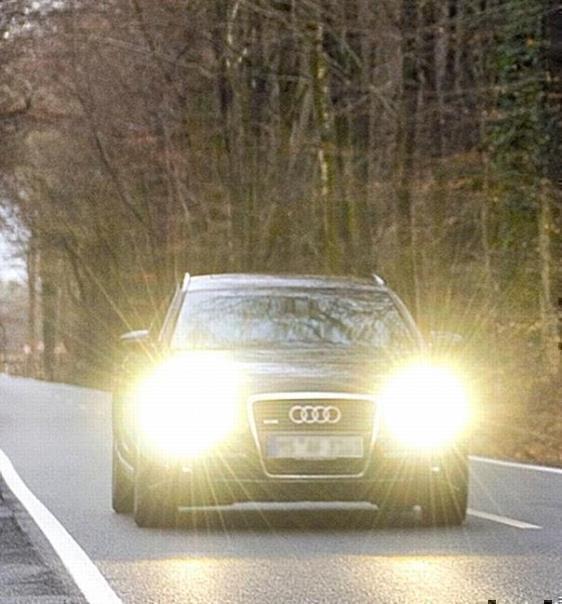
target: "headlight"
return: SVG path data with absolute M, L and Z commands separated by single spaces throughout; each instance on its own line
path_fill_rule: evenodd
M 166 456 L 191 457 L 201 454 L 224 438 L 235 426 L 238 389 L 236 373 L 232 364 L 222 357 L 206 353 L 200 354 L 191 353 L 175 357 L 166 361 L 138 385 L 135 396 L 137 429 L 143 442 L 158 453 Z
M 403 445 L 416 448 L 428 449 L 435 448 L 451 443 L 466 428 L 469 418 L 469 399 L 466 389 L 452 370 L 446 368 L 420 363 L 403 369 L 392 376 L 383 387 L 380 396 L 384 424 L 393 437 Z

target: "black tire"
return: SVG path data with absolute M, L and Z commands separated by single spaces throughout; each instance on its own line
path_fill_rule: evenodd
M 379 528 L 386 528 L 399 526 L 402 521 L 404 512 L 409 509 L 395 504 L 389 503 L 387 504 L 377 506 L 377 510 L 374 517 L 374 527 Z
M 139 455 L 137 461 L 135 472 L 133 511 L 134 520 L 137 526 L 144 528 L 171 527 L 176 525 L 178 509 L 178 496 L 177 473 L 173 470 Z
M 413 505 L 406 500 L 404 487 L 399 484 L 389 484 L 385 492 L 379 493 L 377 497 L 369 499 L 378 507 L 374 517 L 374 527 L 389 527 L 396 526 L 401 523 L 404 513 L 411 509 Z
M 428 493 L 422 506 L 423 510 L 423 524 L 427 526 L 458 526 L 462 524 L 466 517 L 468 501 L 468 488 L 469 482 L 467 458 L 461 458 L 452 461 L 445 470 L 443 479 L 438 482 L 430 484 Z
M 126 472 L 114 446 L 112 454 L 112 506 L 115 512 L 119 514 L 129 513 L 133 511 L 134 495 L 134 486 L 133 482 L 126 473 Z

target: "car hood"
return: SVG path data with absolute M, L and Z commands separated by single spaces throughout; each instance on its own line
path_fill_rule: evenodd
M 255 350 L 232 353 L 218 352 L 217 354 L 233 363 L 244 387 L 245 395 L 276 392 L 293 392 L 298 391 L 368 393 L 374 393 L 389 364 L 388 360 L 375 353 L 353 352 L 346 350 L 316 349 L 294 350 Z M 211 363 L 215 353 L 205 352 Z

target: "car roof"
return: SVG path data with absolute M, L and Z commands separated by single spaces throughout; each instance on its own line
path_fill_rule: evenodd
M 346 276 L 307 275 L 287 274 L 262 274 L 240 273 L 224 273 L 226 274 L 196 275 L 189 278 L 189 291 L 204 290 L 228 290 L 252 288 L 266 289 L 279 288 L 287 288 L 304 290 L 309 289 L 333 289 L 373 291 L 384 291 L 388 289 L 381 283 L 376 281 L 374 276 L 370 278 L 365 278 Z

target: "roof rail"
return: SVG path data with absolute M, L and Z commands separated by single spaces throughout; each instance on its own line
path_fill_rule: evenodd
M 372 273 L 372 276 L 376 284 L 382 286 L 386 285 L 386 283 L 384 279 L 382 277 L 375 273 Z
M 183 293 L 184 292 L 187 291 L 191 277 L 191 276 L 189 272 L 186 272 L 184 276 L 181 289 Z

